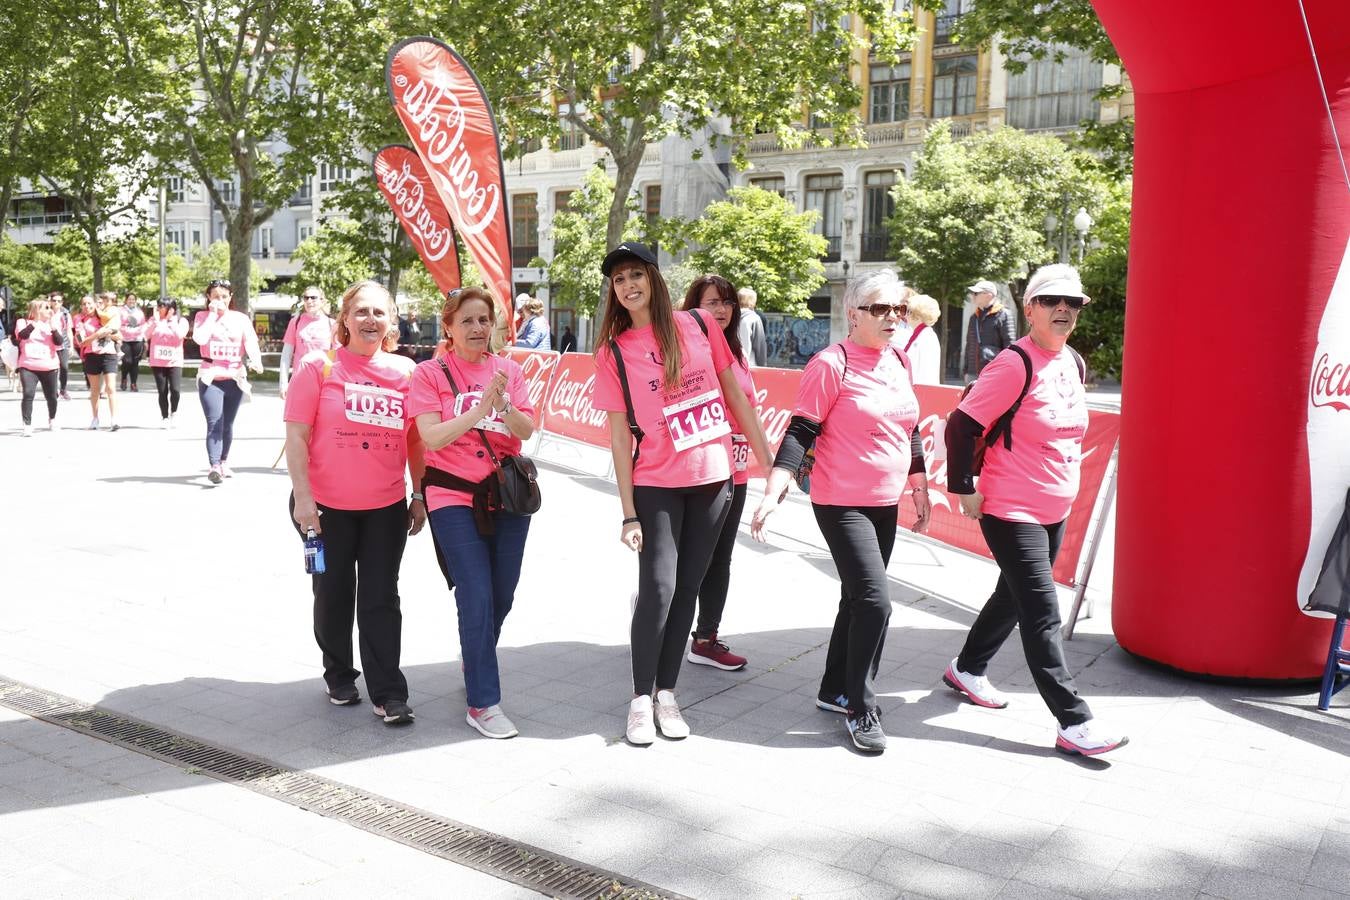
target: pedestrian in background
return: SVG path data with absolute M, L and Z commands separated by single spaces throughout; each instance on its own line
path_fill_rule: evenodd
M 941 385 L 941 352 L 940 341 L 934 327 L 941 313 L 940 305 L 935 299 L 927 295 L 911 293 L 906 300 L 909 331 L 902 348 L 910 360 L 914 384 Z
M 180 400 L 182 367 L 184 362 L 183 344 L 189 328 L 186 318 L 179 315 L 177 300 L 162 297 L 157 304 L 156 316 L 146 327 L 149 362 L 156 386 L 162 427 L 172 429 Z
M 767 344 L 765 330 L 762 318 L 756 313 L 757 293 L 751 287 L 741 287 L 738 292 L 738 299 L 740 310 L 739 334 L 741 346 L 746 349 L 747 355 L 753 366 L 764 366 L 767 361 Z
M 287 395 L 290 374 L 308 354 L 315 352 L 325 352 L 336 347 L 337 322 L 329 316 L 327 301 L 321 288 L 313 285 L 305 288 L 301 296 L 302 311 L 289 321 L 283 337 L 279 381 L 279 395 L 284 399 Z
M 209 467 L 207 480 L 216 485 L 233 474 L 228 465 L 233 433 L 233 423 L 248 386 L 246 369 L 262 372 L 260 349 L 252 322 L 246 314 L 231 309 L 232 297 L 230 281 L 211 280 L 204 292 L 208 308 L 195 316 L 192 331 L 193 339 L 202 351 L 197 377 L 199 397 L 207 424 L 206 445 Z
M 517 337 L 514 346 L 521 348 L 548 350 L 551 345 L 550 329 L 547 319 L 544 315 L 544 305 L 542 301 L 529 296 L 522 307 L 523 322 L 517 333 Z
M 1079 695 L 1063 651 L 1058 596 L 1052 572 L 1071 505 L 1078 491 L 1083 439 L 1089 423 L 1084 386 L 1085 367 L 1080 356 L 1066 344 L 1088 299 L 1075 268 L 1064 263 L 1040 267 L 1027 284 L 1023 307 L 1031 332 L 994 359 L 948 419 L 946 433 L 949 492 L 959 495 L 962 514 L 977 521 L 1001 573 L 996 585 L 972 626 L 961 651 L 944 672 L 943 681 L 978 706 L 1000 709 L 1008 705 L 1007 697 L 991 685 L 985 673 L 993 657 L 1017 625 L 1034 684 L 1058 723 L 1056 748 L 1069 754 L 1098 755 L 1127 744 L 1127 737 L 1097 723 L 1087 704 Z M 972 469 L 978 437 L 987 438 L 978 483 Z
M 85 294 L 81 300 L 81 312 L 73 318 L 73 327 L 85 375 L 89 385 L 89 399 L 92 415 L 89 430 L 97 430 L 100 426 L 100 401 L 106 395 L 110 430 L 117 431 L 119 427 L 116 418 L 116 382 L 119 359 L 116 338 L 120 331 L 120 318 L 115 309 L 110 310 L 107 294 Z
M 35 300 L 29 305 L 26 318 L 19 318 L 15 323 L 14 337 L 18 348 L 17 368 L 22 386 L 21 413 L 24 437 L 32 436 L 32 412 L 37 386 L 41 385 L 49 416 L 48 430 L 59 431 L 56 421 L 58 401 L 58 351 L 65 338 L 54 327 L 51 320 L 51 306 L 45 296 Z
M 763 541 L 765 521 L 781 501 L 790 477 L 800 469 L 807 450 L 815 449 L 810 485 L 812 509 L 840 577 L 841 595 L 816 704 L 823 710 L 845 713 L 848 735 L 859 750 L 880 754 L 888 745 L 874 688 L 891 612 L 887 568 L 895 542 L 899 502 L 909 492 L 916 509 L 915 532 L 925 532 L 931 513 L 924 456 L 918 428 L 920 411 L 904 355 L 891 345 L 904 306 L 905 288 L 893 271 L 886 269 L 856 278 L 846 285 L 844 299 L 849 326 L 848 338 L 815 354 L 804 370 L 790 423 L 752 522 L 752 536 Z
M 138 393 L 139 364 L 145 353 L 145 337 L 147 322 L 147 317 L 136 294 L 128 292 L 125 296 L 123 306 L 120 311 L 122 318 L 121 330 L 122 343 L 121 389 Z
M 982 280 L 967 288 L 976 307 L 968 322 L 965 352 L 965 374 L 968 381 L 977 378 L 986 365 L 1015 340 L 1016 323 L 1014 314 L 997 300 L 997 287 L 992 281 Z
M 60 332 L 63 337 L 58 355 L 59 369 L 59 395 L 62 400 L 69 400 L 68 385 L 69 360 L 73 344 L 73 318 L 65 303 L 64 293 L 57 291 L 51 291 L 48 296 L 48 300 L 52 307 L 52 321 L 54 329 Z
M 574 352 L 577 346 L 577 341 L 570 325 L 566 325 L 559 341 L 559 352 L 563 353 Z

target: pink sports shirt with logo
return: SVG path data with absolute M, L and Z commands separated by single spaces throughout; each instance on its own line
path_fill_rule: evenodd
M 300 315 L 291 319 L 287 326 L 283 339 L 283 345 L 292 345 L 294 358 L 298 360 L 315 351 L 325 351 L 336 346 L 336 322 L 326 315 L 313 316 L 302 312 Z
M 183 344 L 189 328 L 187 320 L 179 315 L 173 318 L 156 318 L 147 324 L 146 337 L 148 345 L 149 366 L 163 368 L 182 367 L 184 360 Z
M 17 368 L 38 372 L 52 371 L 59 367 L 59 347 L 52 338 L 53 330 L 51 324 L 40 322 L 29 322 L 23 319 L 18 319 L 15 328 L 16 335 L 31 324 L 33 329 L 29 337 L 19 341 L 19 354 Z

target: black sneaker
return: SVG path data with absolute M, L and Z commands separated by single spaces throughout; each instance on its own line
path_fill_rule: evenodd
M 412 723 L 416 716 L 406 702 L 399 700 L 391 700 L 382 705 L 376 705 L 372 708 L 375 715 L 381 717 L 386 725 L 403 725 Z
M 887 748 L 887 738 L 882 728 L 879 710 L 874 709 L 857 716 L 849 714 L 846 720 L 846 725 L 855 747 L 862 751 L 870 753 L 881 753 Z
M 344 684 L 330 689 L 328 692 L 330 703 L 341 706 L 354 705 L 360 702 L 360 695 L 358 690 L 354 684 Z
M 842 694 L 831 697 L 822 692 L 818 696 L 815 702 L 816 707 L 822 710 L 833 712 L 846 714 L 848 713 L 847 702 L 847 697 Z

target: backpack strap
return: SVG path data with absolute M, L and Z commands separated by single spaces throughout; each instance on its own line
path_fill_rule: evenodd
M 636 418 L 622 354 L 617 343 L 617 339 L 611 339 L 609 344 L 615 363 L 624 398 L 629 431 L 635 442 L 632 460 L 635 467 L 640 455 L 640 445 L 645 434 L 638 424 Z
M 323 366 L 322 373 L 322 378 L 325 382 L 330 375 L 335 362 L 335 349 L 329 349 L 326 353 L 326 360 Z
M 708 327 L 701 315 L 700 316 L 696 310 L 688 310 L 689 314 L 693 317 L 698 324 L 705 337 L 709 335 Z
M 1030 388 L 1032 377 L 1032 363 L 1029 356 L 1023 348 L 1015 344 L 1007 348 L 1017 353 L 1022 360 L 1025 368 L 1025 378 L 1023 386 L 1017 398 L 1007 411 L 994 422 L 985 436 L 986 445 L 992 445 L 1002 434 L 1005 449 L 1011 449 L 1012 445 L 1011 430 L 1012 421 L 1023 402 Z
M 1086 385 L 1086 364 L 1084 358 L 1073 348 L 1066 344 L 1066 347 L 1072 355 L 1076 363 L 1080 376 L 1080 380 Z

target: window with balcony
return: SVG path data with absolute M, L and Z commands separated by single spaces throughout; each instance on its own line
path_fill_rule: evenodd
M 766 176 L 762 177 L 750 178 L 748 181 L 749 185 L 770 192 L 776 193 L 781 197 L 785 196 L 785 178 L 782 176 Z
M 1027 67 L 1023 72 L 1009 75 L 1007 92 L 1008 124 L 1023 129 L 1075 127 L 1084 119 L 1095 119 L 1099 113 L 1096 93 L 1102 87 L 1103 75 L 1102 64 L 1081 50 L 1064 46 L 1048 47 L 1050 55 L 1040 60 L 1028 60 Z M 1056 51 L 1063 52 L 1065 57 L 1058 62 L 1052 57 Z
M 558 111 L 562 133 L 559 137 L 557 150 L 564 151 L 578 149 L 586 144 L 587 140 L 585 134 L 576 123 L 569 118 L 572 108 L 571 104 L 560 104 Z M 584 113 L 584 105 L 578 103 L 576 110 L 578 114 Z
M 185 229 L 182 223 L 165 225 L 164 231 L 166 244 L 174 248 L 180 256 L 186 257 L 187 253 L 187 247 Z
M 935 18 L 934 45 L 946 45 L 952 43 L 952 35 L 961 16 L 970 10 L 973 5 L 973 0 L 945 0 L 944 8 Z
M 972 54 L 935 60 L 935 71 L 933 87 L 933 118 L 972 114 L 975 109 L 977 67 L 976 56 Z
M 232 180 L 222 180 L 216 182 L 216 188 L 222 200 L 227 204 L 233 204 L 237 202 L 237 197 L 235 185 Z
M 274 230 L 272 225 L 263 225 L 258 230 L 258 255 L 262 258 L 271 258 L 274 254 Z
M 910 62 L 891 66 L 875 65 L 870 66 L 870 90 L 869 123 L 885 123 L 903 121 L 909 117 L 911 66 Z
M 894 170 L 867 172 L 864 176 L 864 216 L 861 240 L 861 261 L 883 261 L 889 257 L 890 234 L 886 222 L 894 212 L 894 200 L 891 193 L 898 177 Z
M 843 179 L 842 172 L 808 176 L 805 181 L 805 209 L 818 211 L 819 216 L 813 227 L 815 233 L 823 235 L 828 244 L 824 261 L 831 262 L 840 260 L 842 236 L 842 197 Z
M 297 246 L 314 235 L 314 224 L 310 221 L 298 221 L 296 224 L 296 242 Z
M 320 167 L 319 182 L 319 192 L 328 192 L 333 190 L 343 183 L 352 180 L 353 173 L 350 167 L 335 165 L 323 162 Z
M 512 265 L 518 267 L 529 266 L 529 261 L 539 255 L 537 193 L 516 193 L 511 197 L 512 245 Z
M 165 188 L 167 201 L 172 204 L 180 204 L 186 202 L 186 193 L 184 179 L 179 176 L 172 176 L 167 179 Z

